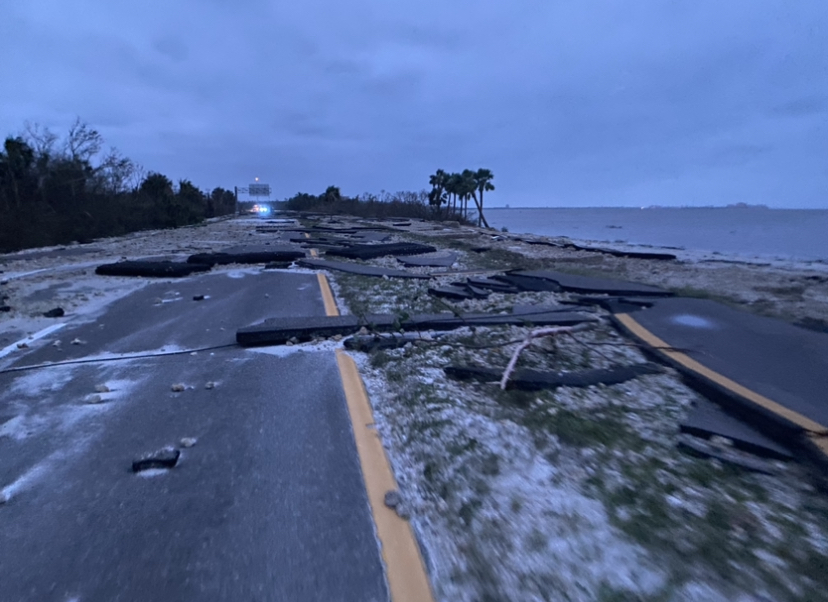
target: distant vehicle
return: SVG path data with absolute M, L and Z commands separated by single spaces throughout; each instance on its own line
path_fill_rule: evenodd
M 270 214 L 271 210 L 270 206 L 266 205 L 260 205 L 256 204 L 247 212 L 255 215 L 266 216 Z

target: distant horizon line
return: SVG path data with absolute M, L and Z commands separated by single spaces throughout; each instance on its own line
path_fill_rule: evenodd
M 488 210 L 503 209 L 615 209 L 637 209 L 641 210 L 648 209 L 751 209 L 774 210 L 797 210 L 826 211 L 828 208 L 800 207 L 777 207 L 757 204 L 753 205 L 739 204 L 730 204 L 728 205 L 661 205 L 639 206 L 622 205 L 600 206 L 512 206 L 508 205 L 492 206 L 487 207 Z

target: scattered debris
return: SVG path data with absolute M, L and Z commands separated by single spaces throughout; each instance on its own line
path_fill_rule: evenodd
M 710 458 L 749 471 L 772 475 L 780 473 L 780 469 L 771 462 L 721 447 L 689 435 L 679 435 L 678 448 L 695 456 Z
M 74 338 L 70 343 L 72 345 L 82 345 L 86 344 L 86 342 L 78 338 Z
M 26 343 L 24 342 L 20 342 L 15 346 L 19 349 L 24 349 L 29 347 L 30 346 Z
M 402 497 L 400 493 L 396 490 L 390 490 L 385 493 L 384 500 L 385 505 L 389 508 L 394 509 L 403 502 Z
M 210 390 L 215 388 L 215 383 L 211 381 L 205 384 L 205 389 Z
M 2 312 L 6 313 L 11 311 L 12 309 L 12 307 L 8 305 L 0 305 L 0 312 Z
M 335 335 L 352 335 L 362 327 L 369 326 L 375 331 L 396 331 L 451 330 L 465 326 L 500 325 L 568 326 L 597 320 L 592 316 L 574 312 L 552 311 L 540 306 L 537 312 L 516 314 L 469 313 L 456 315 L 451 313 L 421 314 L 404 319 L 391 314 L 372 314 L 360 317 L 354 315 L 271 318 L 260 324 L 239 329 L 236 334 L 236 341 L 243 346 L 295 343 L 316 338 L 329 338 Z
M 62 343 L 61 340 L 55 340 L 51 345 L 56 348 L 61 348 Z
M 184 384 L 176 383 L 178 384 L 173 384 L 170 389 L 174 392 L 181 392 L 185 391 L 186 387 Z
M 153 452 L 152 452 L 132 461 L 132 471 L 136 473 L 150 469 L 170 469 L 175 467 L 180 456 L 181 451 L 171 446 L 169 446 Z
M 205 299 L 205 295 L 201 294 L 203 295 L 197 295 L 193 296 L 193 300 L 196 301 L 201 301 Z
M 398 257 L 397 260 L 407 266 L 422 267 L 450 267 L 456 262 L 458 257 L 457 253 L 451 252 L 447 254 L 435 255 L 419 255 L 407 257 Z
M 700 397 L 680 424 L 681 431 L 699 438 L 709 438 L 710 443 L 722 447 L 733 447 L 761 457 L 788 459 L 792 458 L 792 451 L 766 436 L 742 420 L 725 412 L 720 406 L 704 398 Z
M 64 309 L 60 307 L 57 307 L 43 313 L 44 317 L 50 318 L 54 318 L 63 317 L 65 313 Z
M 611 385 L 621 383 L 643 375 L 658 374 L 663 372 L 663 368 L 657 364 L 645 363 L 606 369 L 591 369 L 568 372 L 551 372 L 523 369 L 513 370 L 507 383 L 508 388 L 531 391 L 564 387 L 588 387 L 598 385 Z M 476 380 L 484 382 L 496 382 L 503 386 L 503 370 L 472 366 L 448 366 L 443 369 L 447 376 L 460 380 Z
M 631 282 L 627 282 L 613 279 L 574 275 L 550 270 L 526 270 L 522 271 L 510 272 L 508 276 L 554 283 L 562 290 L 583 293 L 601 293 L 615 295 L 632 295 L 673 296 L 672 292 L 658 287 Z
M 520 355 L 536 338 L 576 332 L 585 330 L 593 326 L 593 323 L 585 323 L 570 327 L 554 327 L 534 330 L 529 332 L 523 342 L 519 344 L 513 353 L 500 381 L 500 388 L 505 390 L 510 375 L 513 371 Z
M 90 394 L 92 395 L 88 395 L 85 399 L 86 404 L 98 404 L 102 402 L 103 400 L 102 396 L 98 394 Z
M 111 389 L 105 384 L 100 384 L 95 386 L 95 391 L 99 393 L 104 393 L 111 392 Z
M 196 444 L 197 440 L 196 438 L 189 437 L 185 437 L 180 440 L 180 445 L 184 448 L 190 448 L 194 446 Z

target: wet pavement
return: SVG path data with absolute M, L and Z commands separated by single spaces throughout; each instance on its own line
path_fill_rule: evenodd
M 12 368 L 66 361 L 85 362 L 0 373 L 0 488 L 7 499 L 0 507 L 0 570 L 3 601 L 225 600 L 385 600 L 389 596 L 336 359 L 332 351 L 243 350 L 234 344 L 236 329 L 272 317 L 325 314 L 316 276 L 248 268 L 153 283 L 113 303 L 98 319 L 73 320 L 16 358 Z M 166 446 L 174 446 L 182 452 L 175 468 L 132 473 L 132 460 Z M 140 358 L 118 359 L 122 354 L 140 354 Z M 216 347 L 190 354 L 190 348 Z

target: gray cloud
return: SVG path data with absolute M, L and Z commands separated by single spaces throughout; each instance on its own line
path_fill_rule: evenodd
M 47 0 L 36 3 L 5 3 L 0 13 L 0 123 L 5 133 L 17 133 L 27 119 L 63 131 L 77 114 L 99 129 L 109 142 L 151 169 L 206 186 L 244 184 L 255 175 L 269 180 L 280 197 L 337 183 L 346 192 L 424 188 L 433 170 L 486 166 L 494 171 L 497 190 L 489 202 L 512 205 L 711 204 L 745 200 L 779 206 L 823 206 L 828 177 L 822 161 L 828 148 L 823 129 L 828 100 L 828 43 L 820 33 L 828 24 L 828 6 L 820 0 L 762 0 L 647 2 L 517 0 L 513 2 L 428 0 L 410 6 L 376 0 L 336 3 L 324 0 L 295 3 L 148 0 L 133 4 Z

